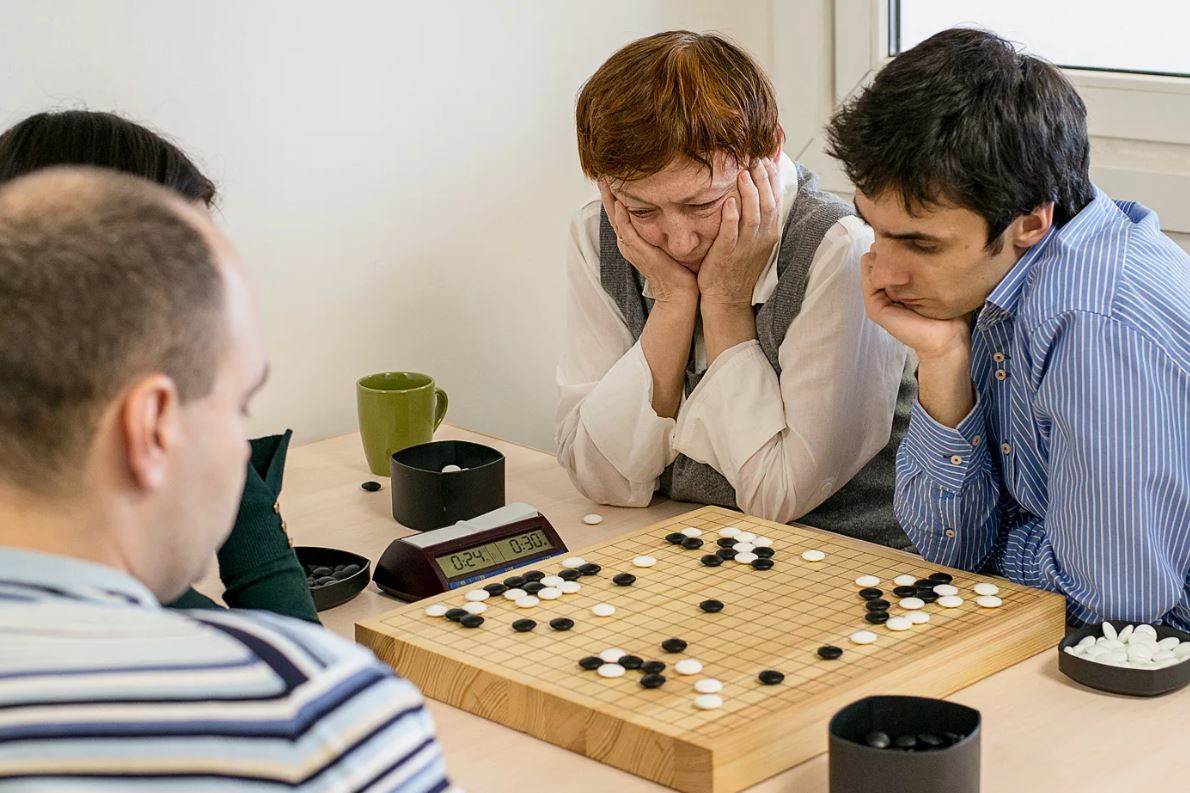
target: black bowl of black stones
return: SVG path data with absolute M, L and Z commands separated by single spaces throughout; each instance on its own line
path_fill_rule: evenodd
M 1059 645 L 1059 670 L 1071 679 L 1089 687 L 1113 693 L 1135 696 L 1157 696 L 1177 691 L 1190 683 L 1190 634 L 1165 626 L 1111 621 L 1092 624 L 1070 631 Z
M 829 788 L 832 793 L 869 793 L 877 789 L 883 793 L 978 793 L 980 786 L 980 713 L 960 704 L 935 699 L 904 696 L 873 696 L 854 702 L 838 712 L 829 722 Z
M 316 610 L 323 611 L 342 604 L 354 598 L 365 588 L 370 578 L 370 564 L 367 558 L 344 550 L 320 547 L 304 546 L 293 549 L 307 576 L 307 581 Z
M 419 531 L 437 529 L 467 520 L 505 506 L 505 458 L 499 451 L 483 445 L 465 441 L 447 440 L 427 443 L 405 448 L 394 453 L 391 458 L 391 492 L 393 517 L 403 526 Z

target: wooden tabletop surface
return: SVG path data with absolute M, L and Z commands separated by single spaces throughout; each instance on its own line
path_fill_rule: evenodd
M 1100 693 L 1071 682 L 1057 670 L 1057 651 L 1047 651 L 956 693 L 950 699 L 978 709 L 982 715 L 982 782 L 985 793 L 1078 790 L 1082 793 L 1136 791 L 1162 786 L 1167 790 L 1190 790 L 1190 746 L 1183 731 L 1190 716 L 1190 688 L 1151 700 Z M 369 473 L 357 433 L 291 448 L 280 502 L 294 544 L 328 546 L 360 553 L 375 562 L 393 539 L 411 533 L 392 520 L 388 481 Z M 471 793 L 510 793 L 533 789 L 555 789 L 573 793 L 641 793 L 662 791 L 666 788 L 432 700 L 431 706 L 452 779 Z M 435 438 L 471 440 L 499 449 L 506 457 L 506 499 L 535 505 L 573 548 L 599 542 L 697 507 L 657 498 L 646 510 L 596 506 L 578 493 L 551 454 L 443 424 Z M 319 614 L 327 628 L 351 640 L 355 622 L 402 605 L 370 586 L 351 602 Z M 825 793 L 828 789 L 826 754 L 750 788 L 756 793 Z M 367 493 L 358 486 L 370 478 L 386 485 L 380 492 Z M 592 528 L 580 519 L 592 511 L 604 516 L 603 523 Z M 218 582 L 212 573 L 199 588 L 217 594 Z

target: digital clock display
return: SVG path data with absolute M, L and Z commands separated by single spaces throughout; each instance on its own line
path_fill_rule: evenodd
M 534 555 L 553 546 L 544 531 L 537 529 L 474 547 L 435 557 L 435 560 L 447 578 L 451 578 L 473 573 L 492 567 L 501 566 L 519 558 Z

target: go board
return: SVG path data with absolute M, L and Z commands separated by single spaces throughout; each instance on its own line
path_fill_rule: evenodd
M 708 506 L 576 553 L 603 570 L 580 578 L 581 591 L 525 609 L 498 595 L 487 599 L 483 625 L 473 628 L 424 613 L 427 605 L 463 606 L 464 592 L 446 593 L 357 624 L 356 637 L 428 696 L 611 765 L 688 793 L 720 793 L 742 789 L 826 751 L 828 718 L 845 705 L 870 694 L 945 695 L 1057 644 L 1064 633 L 1064 600 L 1057 595 L 929 564 L 920 557 L 802 526 L 775 523 Z M 930 621 L 899 632 L 866 622 L 857 576 L 876 575 L 895 615 L 900 612 L 891 579 L 905 574 L 921 578 L 936 572 L 949 572 L 965 603 L 956 609 L 926 604 Z M 718 531 L 732 527 L 772 539 L 774 567 L 762 571 L 730 559 L 717 568 L 702 565 L 701 557 L 717 550 Z M 579 667 L 578 660 L 610 648 L 666 663 L 665 684 L 652 690 L 641 687 L 639 670 L 611 680 Z M 706 676 L 723 682 L 721 708 L 697 709 L 693 682 Z M 989 580 L 999 585 L 999 608 L 977 607 L 972 585 Z M 665 536 L 689 527 L 700 529 L 704 547 L 692 551 L 666 541 Z M 687 677 L 674 672 L 676 660 L 694 658 L 703 664 L 702 674 Z M 760 684 L 758 672 L 776 669 L 786 676 L 777 686 Z M 662 640 L 682 638 L 689 646 L 679 655 L 662 651 Z M 815 652 L 828 643 L 844 649 L 841 658 L 825 661 Z M 854 632 L 866 629 L 877 635 L 874 644 L 858 645 L 848 639 Z M 550 629 L 550 619 L 572 617 L 575 627 L 565 632 Z M 611 617 L 595 617 L 590 609 L 599 603 L 611 603 L 617 610 Z M 706 614 L 698 605 L 707 598 L 723 601 L 723 611 Z M 534 631 L 516 632 L 510 624 L 526 617 L 538 622 Z M 615 586 L 610 579 L 623 571 L 637 576 L 632 586 Z M 533 565 L 549 575 L 560 571 L 560 558 Z M 653 567 L 633 567 L 633 558 L 644 553 L 657 559 Z M 826 558 L 812 563 L 801 558 L 804 550 L 821 550 Z

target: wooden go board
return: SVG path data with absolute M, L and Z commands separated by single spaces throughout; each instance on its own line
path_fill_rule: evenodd
M 472 629 L 423 613 L 429 603 L 462 606 L 463 591 L 443 594 L 357 624 L 357 638 L 428 696 L 611 765 L 688 793 L 718 793 L 740 790 L 826 751 L 828 719 L 846 704 L 875 693 L 941 697 L 1057 644 L 1064 633 L 1064 601 L 1057 595 L 930 564 L 916 556 L 806 527 L 779 524 L 708 506 L 599 545 L 571 552 L 603 567 L 599 574 L 580 578 L 581 591 L 526 610 L 499 596 L 488 599 L 484 625 Z M 899 632 L 867 623 L 855 578 L 874 574 L 898 614 L 892 579 L 904 573 L 920 578 L 936 571 L 950 572 L 965 602 L 954 610 L 927 603 L 930 622 Z M 775 567 L 764 572 L 731 560 L 718 567 L 703 567 L 699 558 L 716 550 L 717 530 L 731 526 L 773 539 Z M 579 668 L 577 660 L 611 647 L 667 664 L 665 685 L 657 689 L 642 688 L 639 670 L 611 680 Z M 721 680 L 723 706 L 712 711 L 695 708 L 693 682 L 703 676 Z M 977 607 L 971 585 L 989 579 L 1000 585 L 1001 608 Z M 701 528 L 704 547 L 693 551 L 666 542 L 664 536 L 687 527 Z M 703 662 L 701 675 L 678 676 L 672 665 L 683 656 Z M 683 654 L 665 654 L 659 644 L 672 636 L 689 642 Z M 767 668 L 785 673 L 783 684 L 761 685 L 756 675 Z M 826 643 L 845 650 L 839 660 L 820 660 L 815 650 Z M 547 622 L 560 615 L 573 618 L 576 626 L 568 632 L 552 631 Z M 855 645 L 847 637 L 864 628 L 878 635 L 875 644 Z M 510 623 L 528 616 L 539 623 L 533 632 L 516 633 Z M 611 618 L 594 617 L 590 607 L 605 601 L 618 609 Z M 697 604 L 712 597 L 726 604 L 721 613 L 703 613 Z M 619 571 L 637 575 L 634 586 L 616 587 L 610 580 Z M 552 574 L 561 569 L 558 557 L 528 566 Z M 658 560 L 652 568 L 633 568 L 631 559 L 644 553 Z M 800 557 L 809 548 L 826 552 L 826 559 L 812 563 Z

